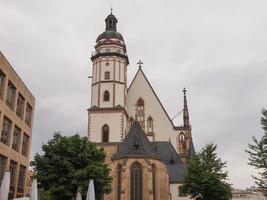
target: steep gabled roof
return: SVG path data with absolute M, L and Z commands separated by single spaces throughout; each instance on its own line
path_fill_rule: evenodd
M 152 143 L 150 142 L 145 134 L 142 129 L 139 123 L 135 121 L 129 131 L 129 132 L 123 141 L 119 146 L 117 151 L 112 158 L 113 160 L 118 159 L 130 157 L 135 157 L 150 158 L 159 159 L 159 157 L 156 152 Z
M 174 125 L 166 110 L 162 104 L 156 93 L 150 83 L 146 76 L 140 66 L 139 69 L 135 75 L 127 91 L 129 92 L 132 86 L 136 79 L 138 74 L 141 73 L 145 79 L 148 84 L 148 85 L 156 98 L 160 105 L 167 117 L 171 124 L 176 131 L 176 129 L 179 130 L 176 128 L 179 128 L 183 130 L 185 128 L 183 127 L 177 126 L 179 127 L 174 126 Z

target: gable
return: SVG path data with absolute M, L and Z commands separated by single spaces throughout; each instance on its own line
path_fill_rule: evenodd
M 159 99 L 151 85 L 145 75 L 140 67 L 129 87 L 127 95 L 127 100 L 126 104 L 128 116 L 135 118 L 136 108 L 136 104 L 140 96 L 144 100 L 145 120 L 145 126 L 148 117 L 152 117 L 153 121 L 153 131 L 155 134 L 156 141 L 169 141 L 169 139 L 175 137 L 174 126 L 171 120 Z

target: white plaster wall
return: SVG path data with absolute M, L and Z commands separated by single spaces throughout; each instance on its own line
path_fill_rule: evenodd
M 92 104 L 91 102 L 91 107 L 94 106 L 98 106 L 98 85 L 95 85 L 91 87 L 91 93 L 92 97 L 91 95 L 91 100 Z
M 102 136 L 102 129 L 103 125 L 107 124 L 109 127 L 110 132 L 109 133 L 109 141 L 112 142 L 117 142 L 121 141 L 121 134 L 123 133 L 122 126 L 123 128 L 122 122 L 127 120 L 122 120 L 126 118 L 125 117 L 122 113 L 115 113 L 111 112 L 113 113 L 89 113 L 89 133 L 88 131 L 89 136 L 89 140 L 93 142 L 101 142 Z
M 144 76 L 142 71 L 140 70 L 139 70 L 136 77 L 129 90 L 127 96 L 127 101 L 126 106 L 129 117 L 131 117 L 135 118 L 135 114 L 136 110 L 135 111 L 137 99 L 138 100 L 141 96 L 143 98 L 145 105 L 145 119 L 147 119 L 150 115 L 153 119 L 153 130 L 155 134 L 155 141 L 169 141 L 169 138 L 175 149 L 177 149 L 177 145 L 176 140 L 177 131 L 174 130 L 172 124 L 168 118 L 160 104 L 149 85 Z M 145 121 L 145 132 L 147 129 L 147 121 Z
M 124 100 L 125 94 L 125 85 L 119 84 L 115 84 L 115 106 L 120 105 L 124 107 L 125 105 L 123 104 L 125 104 Z
M 180 184 L 170 184 L 170 189 L 171 199 L 174 200 L 191 200 L 191 198 L 187 197 L 179 197 L 179 190 L 178 188 L 182 185 Z

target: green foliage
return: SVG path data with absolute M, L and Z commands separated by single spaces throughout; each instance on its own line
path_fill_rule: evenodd
M 256 139 L 256 137 L 252 137 L 253 144 L 248 144 L 248 150 L 244 150 L 249 154 L 249 162 L 248 164 L 254 167 L 259 170 L 259 177 L 252 176 L 256 180 L 256 184 L 261 188 L 265 190 L 267 190 L 267 110 L 263 109 L 262 112 L 263 116 L 261 118 L 261 124 L 264 131 L 264 136 L 259 140 Z
M 197 152 L 189 162 L 188 169 L 187 173 L 184 178 L 184 184 L 182 187 L 183 192 L 199 200 L 228 200 L 232 198 L 231 187 L 226 181 L 228 176 L 223 170 L 226 166 L 226 162 L 222 162 L 218 157 L 216 152 L 217 146 L 213 144 L 207 144 L 198 154 Z
M 95 144 L 88 142 L 87 138 L 82 138 L 77 134 L 70 137 L 61 136 L 60 133 L 55 133 L 52 139 L 42 146 L 43 154 L 44 155 L 36 154 L 31 164 L 34 168 L 36 175 L 36 177 L 41 186 L 45 191 L 49 191 L 53 200 L 71 200 L 76 194 L 78 186 L 80 186 L 82 191 L 83 196 L 86 196 L 88 185 L 90 179 L 94 179 L 97 200 L 102 200 L 103 195 L 111 192 L 111 183 L 112 179 L 109 175 L 110 170 L 104 162 L 105 157 L 104 150 L 96 148 Z

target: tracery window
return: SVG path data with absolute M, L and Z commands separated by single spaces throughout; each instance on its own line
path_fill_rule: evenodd
M 103 97 L 103 101 L 109 101 L 110 99 L 110 93 L 107 91 L 105 91 Z
M 109 142 L 109 127 L 106 123 L 102 128 L 102 141 L 103 143 L 108 142 Z
M 136 107 L 136 116 L 135 116 L 137 121 L 138 121 L 143 129 L 144 129 L 145 116 L 144 107 L 144 100 L 140 97 L 137 102 Z
M 147 120 L 147 132 L 149 133 L 153 133 L 153 120 L 151 116 L 149 116 Z
M 136 162 L 134 162 L 131 167 L 131 189 L 130 194 L 131 192 L 131 196 L 130 200 L 142 200 L 142 167 L 140 163 Z
M 122 172 L 122 166 L 119 164 L 117 167 L 117 189 L 118 187 L 117 194 L 117 200 L 121 200 L 121 186 Z

